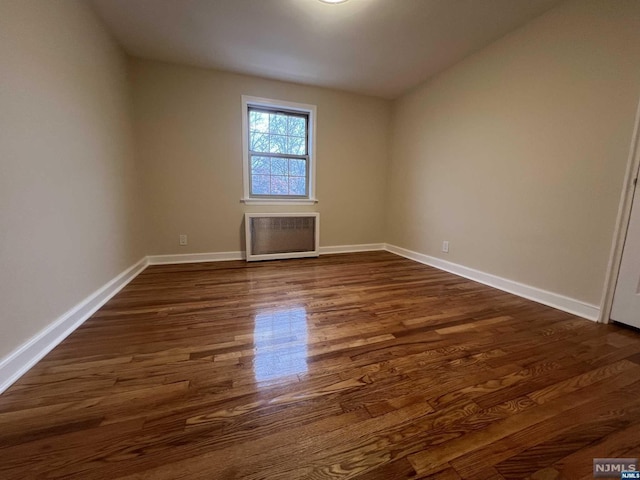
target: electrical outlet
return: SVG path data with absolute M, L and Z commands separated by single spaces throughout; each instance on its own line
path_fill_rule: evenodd
M 442 252 L 447 253 L 449 252 L 449 242 L 447 241 L 443 241 L 442 246 Z
M 179 235 L 179 245 L 182 246 L 186 246 L 188 243 L 187 235 L 186 234 L 183 234 Z

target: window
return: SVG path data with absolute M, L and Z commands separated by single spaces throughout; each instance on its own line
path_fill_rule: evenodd
M 249 130 L 250 196 L 255 197 L 262 196 L 271 197 L 282 196 L 304 198 L 308 197 L 308 114 L 249 106 L 248 110 L 249 118 Z
M 315 120 L 315 106 L 243 96 L 244 199 L 245 203 L 314 203 L 314 174 L 313 135 Z

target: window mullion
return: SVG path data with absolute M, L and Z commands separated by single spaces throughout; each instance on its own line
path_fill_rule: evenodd
M 303 159 L 308 161 L 310 155 L 300 155 L 280 153 L 263 152 L 255 151 L 250 150 L 249 152 L 250 156 L 255 157 L 261 157 L 280 158 Z

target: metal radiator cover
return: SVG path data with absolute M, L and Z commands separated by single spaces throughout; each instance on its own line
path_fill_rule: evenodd
M 302 256 L 317 256 L 317 226 L 318 218 L 317 214 L 309 215 L 290 215 L 282 216 L 275 214 L 271 216 L 246 214 L 247 228 L 247 260 L 254 260 L 272 258 L 294 258 Z

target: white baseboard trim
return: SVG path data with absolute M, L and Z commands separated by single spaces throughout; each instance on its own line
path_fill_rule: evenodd
M 148 264 L 145 257 L 84 299 L 7 356 L 0 361 L 0 394 L 8 388 L 47 354 L 52 350 L 140 273 L 145 269 Z
M 152 255 L 147 257 L 148 263 L 150 265 L 158 265 L 179 264 L 188 263 L 211 262 L 238 260 L 245 260 L 245 251 L 232 251 L 230 252 L 216 252 L 204 253 L 184 254 Z
M 244 260 L 247 254 L 243 251 L 231 251 L 229 252 L 216 252 L 185 254 L 153 255 L 147 257 L 148 265 L 163 265 L 188 263 L 211 262 L 238 260 Z M 350 253 L 370 251 L 379 251 L 385 249 L 385 244 L 381 243 L 373 244 L 362 244 L 319 247 L 319 255 L 343 253 Z
M 387 244 L 385 249 L 390 252 L 404 257 L 451 273 L 498 289 L 566 312 L 593 321 L 597 321 L 600 311 L 599 307 L 559 294 L 541 289 L 470 268 L 434 257 L 416 252 L 393 245 Z
M 320 247 L 319 250 L 320 255 L 332 254 L 347 253 L 351 253 L 371 251 L 379 251 L 385 249 L 385 243 L 376 243 L 374 244 L 361 244 L 351 245 L 329 246 Z

